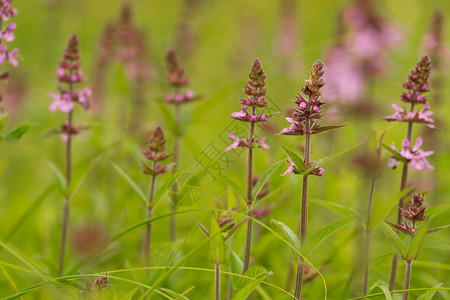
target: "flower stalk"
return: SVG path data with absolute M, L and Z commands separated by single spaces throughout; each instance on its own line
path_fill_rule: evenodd
M 261 109 L 267 107 L 267 103 L 264 97 L 267 92 L 265 79 L 266 75 L 259 59 L 255 59 L 252 65 L 247 83 L 243 90 L 248 96 L 240 100 L 241 105 L 241 111 L 232 113 L 231 118 L 238 121 L 245 122 L 250 122 L 250 127 L 248 139 L 237 137 L 230 133 L 228 137 L 234 141 L 225 151 L 229 151 L 238 147 L 244 147 L 248 148 L 246 189 L 247 207 L 247 214 L 248 218 L 247 223 L 243 270 L 243 275 L 248 269 L 250 264 L 252 232 L 253 202 L 253 148 L 271 148 L 265 142 L 265 136 L 259 139 L 255 139 L 255 124 L 259 122 L 264 122 L 270 117 L 262 113 L 257 113 L 257 108 Z M 251 112 L 247 111 L 247 107 L 251 107 Z
M 394 147 L 390 147 L 397 155 L 392 154 L 388 166 L 395 168 L 403 161 L 403 165 L 401 179 L 400 190 L 404 190 L 407 186 L 409 163 L 417 170 L 422 170 L 424 167 L 433 168 L 425 158 L 433 153 L 433 151 L 423 151 L 419 149 L 422 144 L 422 138 L 417 138 L 416 144 L 412 147 L 412 133 L 413 123 L 420 123 L 425 124 L 430 128 L 435 128 L 434 120 L 429 117 L 434 114 L 429 110 L 428 98 L 425 95 L 428 91 L 431 66 L 428 56 L 424 56 L 417 64 L 408 76 L 408 80 L 403 83 L 403 88 L 407 90 L 400 95 L 400 100 L 405 103 L 410 104 L 409 112 L 396 104 L 391 105 L 396 111 L 394 115 L 386 117 L 384 120 L 389 121 L 404 122 L 408 123 L 406 138 L 403 142 L 403 148 L 399 151 Z M 389 284 L 389 289 L 393 290 L 395 286 L 398 262 L 398 254 L 396 251 L 393 256 Z M 404 207 L 404 201 L 405 195 L 399 199 L 398 207 L 399 207 L 397 218 L 397 225 L 401 225 L 403 220 L 402 217 L 402 210 Z M 416 105 L 423 104 L 424 106 L 422 110 L 419 109 L 415 112 Z
M 162 127 L 157 127 L 150 138 L 147 146 L 147 150 L 143 153 L 147 160 L 152 161 L 152 167 L 147 166 L 145 162 L 142 162 L 143 169 L 142 172 L 151 177 L 150 195 L 147 204 L 147 220 L 153 218 L 153 211 L 155 204 L 153 201 L 155 193 L 156 179 L 158 175 L 168 172 L 170 165 L 160 165 L 160 162 L 171 156 L 165 153 L 166 147 L 166 141 Z M 145 267 L 149 267 L 149 260 L 151 247 L 152 229 L 152 221 L 146 224 L 146 230 L 144 246 L 144 263 Z M 148 276 L 148 270 L 146 270 L 147 274 Z
M 78 134 L 80 129 L 73 125 L 73 111 L 75 103 L 79 103 L 86 110 L 89 106 L 88 100 L 92 93 L 89 87 L 79 90 L 74 88 L 74 84 L 82 83 L 84 80 L 83 74 L 80 68 L 80 57 L 78 47 L 78 40 L 75 34 L 69 40 L 63 58 L 57 71 L 57 76 L 59 84 L 59 94 L 49 93 L 48 96 L 54 99 L 53 103 L 49 106 L 49 111 L 59 110 L 67 114 L 67 120 L 58 131 L 63 141 L 66 145 L 65 155 L 66 167 L 66 189 L 64 197 L 64 204 L 62 222 L 62 227 L 59 260 L 58 271 L 59 276 L 63 275 L 65 254 L 66 250 L 67 232 L 70 214 L 70 204 L 71 196 L 68 192 L 72 177 L 72 136 Z

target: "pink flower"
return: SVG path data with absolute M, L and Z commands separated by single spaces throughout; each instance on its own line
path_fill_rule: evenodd
M 421 170 L 425 167 L 431 169 L 435 168 L 431 165 L 430 165 L 426 158 L 434 153 L 434 151 L 423 151 L 419 148 L 422 146 L 423 142 L 422 137 L 418 137 L 415 144 L 411 149 L 410 143 L 406 138 L 402 144 L 402 148 L 399 152 L 393 145 L 391 148 L 396 151 L 409 163 L 417 170 Z M 388 163 L 388 167 L 394 168 L 398 166 L 400 162 L 393 156 L 392 156 Z
M 3 32 L 2 32 L 0 37 L 4 39 L 5 41 L 10 42 L 14 40 L 15 39 L 14 32 L 15 28 L 16 30 L 16 23 L 10 23 Z
M 282 174 L 279 176 L 285 176 L 287 174 L 293 173 L 295 170 L 295 166 L 291 160 L 289 159 L 288 158 L 288 163 L 290 164 L 289 168 Z
M 410 111 L 406 111 L 405 109 L 394 103 L 392 106 L 395 110 L 394 114 L 385 118 L 384 120 L 391 121 L 406 122 L 410 122 L 427 123 L 428 128 L 435 128 L 434 120 L 429 117 L 433 115 L 433 112 L 429 111 L 429 104 L 430 103 L 426 102 L 422 110 L 419 110 L 415 113 Z
M 185 93 L 185 98 L 189 100 L 192 100 L 195 96 L 194 92 L 191 90 L 187 90 Z
M 175 98 L 174 94 L 170 93 L 166 95 L 166 101 L 169 102 L 174 102 Z
M 235 112 L 231 114 L 232 117 L 239 118 L 243 118 L 247 116 L 248 116 L 248 114 L 247 110 L 245 106 L 241 106 L 241 111 L 239 112 Z
M 245 144 L 245 140 L 244 142 L 243 139 L 235 136 L 229 132 L 228 137 L 233 140 L 233 143 L 224 150 L 226 151 L 230 151 L 228 150 L 234 149 L 240 146 Z
M 54 111 L 58 109 L 65 113 L 68 113 L 72 111 L 74 106 L 73 102 L 69 93 L 56 94 L 54 93 L 48 93 L 48 96 L 54 99 L 53 103 L 49 106 L 49 111 Z
M 267 149 L 268 149 L 271 147 L 266 144 L 265 143 L 265 137 L 262 137 L 262 138 L 256 141 L 256 142 L 260 144 L 260 147 Z
M 86 109 L 90 106 L 89 105 L 88 99 L 92 96 L 92 92 L 90 88 L 90 87 L 87 86 L 82 90 L 81 91 L 77 90 L 74 91 L 75 96 L 78 102 Z
M 175 101 L 178 102 L 182 102 L 186 99 L 185 98 L 183 94 L 177 94 L 175 97 Z
M 3 21 L 8 21 L 10 17 L 13 17 L 18 14 L 16 13 L 18 12 L 16 8 L 10 8 L 10 7 L 12 0 L 7 0 L 3 2 L 0 8 L 0 15 Z

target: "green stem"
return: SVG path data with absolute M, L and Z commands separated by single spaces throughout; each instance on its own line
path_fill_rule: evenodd
M 62 277 L 64 266 L 64 262 L 66 249 L 67 231 L 70 213 L 70 196 L 66 195 L 64 199 L 64 203 L 62 224 L 62 228 L 60 250 L 59 258 L 58 275 Z M 68 137 L 66 144 L 66 150 L 65 154 L 66 158 L 66 191 L 67 193 L 72 177 L 72 135 L 69 131 Z M 72 125 L 73 111 L 68 112 L 68 127 L 70 132 Z M 72 83 L 69 83 L 69 92 L 72 96 Z
M 251 121 L 249 136 L 248 160 L 247 163 L 247 214 L 249 217 L 247 223 L 247 227 L 245 247 L 245 252 L 243 270 L 243 275 L 248 270 L 249 266 L 251 246 L 252 228 L 252 214 L 253 204 L 252 193 L 253 185 L 252 181 L 253 177 L 253 149 L 251 146 L 252 141 L 254 137 L 254 131 L 255 123 Z M 255 107 L 252 107 L 252 115 L 255 115 Z
M 216 300 L 220 300 L 220 263 L 216 263 L 215 266 L 215 298 Z
M 411 269 L 412 261 L 406 261 L 406 264 L 405 277 L 403 289 L 406 290 L 408 290 L 410 285 Z M 408 298 L 408 291 L 405 291 L 403 294 L 402 300 L 407 300 Z
M 369 263 L 370 241 L 370 230 L 371 212 L 372 202 L 374 193 L 375 183 L 376 179 L 372 179 L 369 197 L 369 199 L 367 211 L 366 230 L 365 239 L 364 260 L 364 280 L 363 295 L 367 295 L 369 283 Z
M 395 289 L 395 284 L 397 271 L 398 261 L 398 253 L 394 252 L 392 261 L 390 278 L 389 285 L 389 290 L 391 291 Z M 401 184 L 400 191 L 404 190 L 407 186 L 408 168 L 409 163 L 404 163 L 402 171 Z M 398 207 L 399 207 L 397 215 L 397 224 L 401 226 L 402 220 L 401 209 L 399 209 L 404 207 L 404 201 L 405 195 L 399 199 Z M 412 126 L 413 122 L 409 122 L 407 130 L 407 139 L 410 144 L 411 149 Z M 410 112 L 414 112 L 414 103 L 411 103 Z
M 308 175 L 303 176 L 302 189 L 301 207 L 300 230 L 300 235 L 301 245 L 305 244 L 307 236 L 307 222 L 308 188 Z M 303 281 L 303 277 L 304 261 L 302 258 L 298 258 L 298 263 L 296 281 L 296 285 L 294 295 L 294 299 L 300 299 L 301 292 Z M 309 117 L 305 119 L 305 157 L 304 162 L 306 166 L 309 166 L 311 149 L 310 123 Z
M 149 256 L 151 247 L 152 227 L 152 222 L 148 222 L 146 226 L 146 232 L 144 248 L 144 266 L 147 267 L 149 266 Z M 149 199 L 147 203 L 147 219 L 151 219 L 153 216 L 153 208 L 152 204 L 154 197 L 156 181 L 156 175 L 152 175 L 150 194 Z M 157 165 L 156 161 L 154 161 L 153 165 L 153 169 L 155 170 Z M 149 270 L 146 270 L 147 275 L 149 274 Z
M 176 103 L 175 106 L 175 119 L 177 127 L 177 132 L 175 136 L 173 159 L 174 165 L 172 169 L 172 173 L 174 174 L 178 171 L 179 161 L 180 150 L 181 134 L 180 132 L 181 128 L 181 108 L 180 104 Z M 176 238 L 176 216 L 174 215 L 170 217 L 170 240 L 175 242 Z M 172 188 L 172 200 L 171 211 L 174 212 L 176 211 L 176 206 L 178 194 L 178 188 L 176 181 Z

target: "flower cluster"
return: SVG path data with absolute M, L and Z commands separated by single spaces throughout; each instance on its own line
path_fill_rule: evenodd
M 249 75 L 249 79 L 243 89 L 244 92 L 248 97 L 240 99 L 241 107 L 241 111 L 232 113 L 231 118 L 238 121 L 249 122 L 254 126 L 255 123 L 264 122 L 273 115 L 267 115 L 263 113 L 257 113 L 256 109 L 268 107 L 267 102 L 264 98 L 267 92 L 265 79 L 267 78 L 259 59 L 255 59 L 252 65 Z M 258 148 L 263 148 L 267 149 L 271 148 L 265 143 L 265 136 L 259 139 L 255 139 L 252 132 L 250 137 L 247 140 L 240 137 L 237 137 L 230 133 L 228 137 L 234 141 L 225 151 L 228 151 L 237 147 Z M 247 111 L 247 107 L 250 107 L 251 112 Z
M 166 148 L 165 143 L 166 145 L 166 140 L 163 131 L 161 127 L 157 127 L 151 136 L 149 142 L 147 146 L 147 150 L 143 154 L 148 160 L 153 161 L 153 166 L 149 167 L 142 161 L 143 169 L 143 173 L 151 176 L 155 176 L 160 174 L 165 173 L 170 169 L 170 165 L 159 165 L 159 162 L 166 159 L 171 156 L 165 153 Z
M 424 151 L 420 149 L 423 143 L 422 137 L 418 137 L 415 144 L 411 149 L 409 140 L 405 139 L 402 144 L 402 149 L 398 150 L 395 146 L 390 147 L 395 151 L 398 152 L 403 159 L 408 163 L 410 163 L 415 169 L 420 170 L 424 169 L 425 166 L 430 169 L 434 169 L 433 165 L 430 165 L 426 158 L 434 153 L 434 151 Z M 388 166 L 395 169 L 401 162 L 392 155 L 388 163 Z
M 74 103 L 80 103 L 86 110 L 89 106 L 88 100 L 92 93 L 90 88 L 86 87 L 81 90 L 73 89 L 73 84 L 84 82 L 83 76 L 80 68 L 78 42 L 76 35 L 73 35 L 70 39 L 57 72 L 58 81 L 62 84 L 68 84 L 65 88 L 63 86 L 59 86 L 60 94 L 48 93 L 48 96 L 54 99 L 53 103 L 49 107 L 50 112 L 58 109 L 65 113 L 70 113 L 74 107 Z
M 53 98 L 53 102 L 49 106 L 49 111 L 54 111 L 59 110 L 65 113 L 71 114 L 76 102 L 82 105 L 84 109 L 89 108 L 89 99 L 93 93 L 89 87 L 85 87 L 82 89 L 75 89 L 73 85 L 84 81 L 83 74 L 80 68 L 80 59 L 77 36 L 73 35 L 69 40 L 62 60 L 57 71 L 57 77 L 60 84 L 58 88 L 60 93 L 48 93 L 49 97 Z M 74 127 L 69 120 L 62 125 L 61 132 L 61 137 L 66 143 L 71 136 L 79 133 L 79 128 Z
M 189 81 L 184 77 L 184 68 L 180 66 L 180 65 L 176 57 L 175 51 L 172 49 L 167 52 L 166 57 L 166 67 L 167 79 L 172 87 L 175 89 L 176 93 L 168 93 L 166 96 L 166 101 L 170 103 L 174 103 L 179 104 L 188 102 L 193 100 L 196 98 L 194 92 L 190 90 L 186 90 L 185 92 L 181 92 L 180 89 L 189 85 Z
M 403 232 L 411 235 L 415 234 L 417 230 L 416 226 L 416 222 L 423 221 L 427 220 L 427 216 L 425 215 L 425 211 L 429 204 L 424 202 L 424 194 L 415 193 L 412 199 L 410 199 L 406 209 L 400 208 L 401 214 L 405 219 L 410 221 L 412 224 L 408 224 L 405 220 L 405 224 L 401 224 L 400 226 Z
M 429 128 L 434 128 L 434 120 L 428 117 L 434 114 L 429 109 L 428 99 L 424 94 L 429 91 L 429 82 L 431 66 L 428 56 L 424 56 L 418 63 L 408 76 L 408 80 L 403 83 L 403 88 L 407 90 L 400 95 L 400 100 L 406 103 L 409 103 L 411 107 L 409 111 L 396 104 L 391 105 L 396 111 L 394 115 L 386 117 L 384 120 L 391 121 L 395 121 L 413 123 L 426 123 Z M 414 105 L 423 104 L 425 105 L 423 109 L 416 112 L 414 112 Z
M 321 107 L 323 104 L 321 97 L 321 89 L 324 85 L 323 74 L 324 76 L 323 63 L 319 60 L 314 63 L 314 64 L 310 72 L 310 79 L 305 81 L 305 86 L 301 87 L 299 93 L 294 101 L 298 106 L 293 112 L 291 117 L 287 117 L 286 120 L 291 123 L 291 126 L 282 130 L 280 134 L 289 135 L 297 135 L 301 136 L 307 134 L 311 134 L 319 129 L 320 125 L 317 124 L 317 120 L 322 119 Z
M 256 139 L 252 138 L 251 140 L 247 139 L 242 139 L 244 138 L 234 136 L 234 135 L 230 133 L 229 132 L 228 137 L 233 140 L 233 143 L 224 150 L 227 151 L 240 147 L 255 148 L 263 148 L 268 149 L 271 147 L 266 144 L 265 143 L 265 137 L 259 138 L 261 139 Z
M 14 48 L 13 50 L 9 50 L 5 42 L 11 42 L 15 39 L 14 32 L 16 28 L 16 23 L 12 22 L 7 25 L 6 28 L 2 28 L 2 25 L 12 17 L 16 16 L 18 12 L 16 8 L 11 7 L 12 0 L 0 0 L 0 61 L 0 65 L 3 65 L 4 62 L 7 61 L 14 67 L 18 67 L 18 61 L 16 57 L 18 53 L 18 48 Z M 8 78 L 9 74 L 6 70 L 0 74 L 0 80 L 5 80 Z M 0 95 L 0 101 L 2 98 Z

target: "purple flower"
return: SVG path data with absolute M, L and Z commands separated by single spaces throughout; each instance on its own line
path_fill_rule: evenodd
M 422 110 L 419 110 L 415 113 L 411 111 L 407 111 L 406 109 L 402 108 L 397 104 L 391 104 L 395 111 L 394 115 L 389 116 L 383 119 L 388 121 L 409 122 L 422 123 L 426 123 L 429 128 L 435 128 L 434 121 L 430 116 L 432 116 L 434 112 L 429 111 L 429 103 L 427 102 L 424 106 Z
M 290 174 L 294 172 L 295 170 L 295 166 L 293 162 L 289 159 L 288 158 L 288 162 L 290 165 L 286 171 L 282 174 L 279 176 L 285 176 L 286 174 Z
M 50 111 L 54 111 L 58 109 L 64 113 L 68 113 L 72 111 L 74 106 L 73 102 L 69 93 L 56 94 L 54 93 L 48 93 L 48 96 L 54 99 L 54 101 L 50 104 L 49 109 Z
M 0 37 L 1 38 L 3 38 L 6 42 L 10 42 L 14 40 L 15 39 L 14 32 L 15 28 L 16 30 L 16 23 L 10 23 L 1 34 Z
M 430 165 L 426 158 L 434 153 L 434 151 L 423 151 L 419 148 L 422 146 L 423 142 L 422 137 L 418 137 L 415 144 L 411 149 L 410 143 L 406 138 L 402 144 L 402 148 L 400 151 L 394 146 L 390 147 L 396 151 L 409 163 L 417 170 L 421 170 L 425 167 L 431 169 L 435 168 L 431 165 Z M 390 161 L 389 159 L 388 163 L 388 167 L 395 169 L 400 163 L 392 154 Z
M 249 75 L 249 79 L 246 86 L 244 88 L 244 92 L 249 96 L 240 100 L 241 106 L 241 111 L 232 113 L 230 118 L 240 121 L 249 122 L 251 123 L 250 138 L 245 140 L 243 138 L 237 137 L 230 133 L 229 138 L 233 140 L 233 143 L 224 150 L 227 151 L 238 147 L 257 148 L 263 148 L 267 149 L 271 148 L 265 143 L 265 137 L 256 140 L 253 136 L 255 123 L 260 122 L 264 122 L 272 115 L 267 115 L 263 113 L 258 113 L 257 110 L 262 108 L 267 107 L 267 102 L 263 99 L 267 91 L 265 81 L 266 75 L 259 59 L 255 59 L 252 65 Z M 247 111 L 247 107 L 251 107 L 251 112 Z
M 0 2 L 0 15 L 2 19 L 2 21 L 8 21 L 10 17 L 15 17 L 13 16 L 17 15 L 17 9 L 15 8 L 10 8 L 10 7 L 12 0 L 7 0 L 3 2 Z

